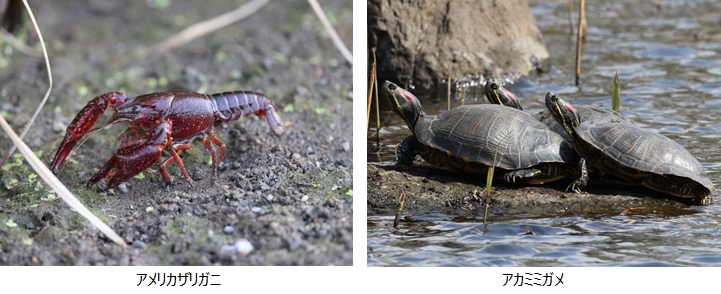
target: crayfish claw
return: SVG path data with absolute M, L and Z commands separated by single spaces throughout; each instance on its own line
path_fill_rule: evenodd
M 109 105 L 114 111 L 118 104 L 124 103 L 127 98 L 124 93 L 112 92 L 96 97 L 87 103 L 85 107 L 81 110 L 67 127 L 65 136 L 55 156 L 51 165 L 51 171 L 57 175 L 66 159 L 80 139 L 88 132 L 97 120 L 101 117 Z M 113 118 L 111 120 L 102 125 L 107 125 L 113 123 Z

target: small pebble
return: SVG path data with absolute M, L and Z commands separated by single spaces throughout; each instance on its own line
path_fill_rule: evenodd
M 145 250 L 144 249 L 146 248 L 146 244 L 143 242 L 139 240 L 135 240 L 134 242 L 133 240 L 132 246 L 137 248 Z
M 347 167 L 348 167 L 348 163 L 344 160 L 340 160 L 336 161 L 336 163 L 338 166 Z
M 292 156 L 293 159 L 295 160 L 299 160 L 301 159 L 301 155 L 297 153 L 293 153 Z
M 234 253 L 240 253 L 244 256 L 248 255 L 253 249 L 252 245 L 248 240 L 244 239 L 240 239 L 236 241 L 234 245 L 223 245 L 222 248 L 223 251 Z
M 339 150 L 342 151 L 346 152 L 350 150 L 350 143 L 346 141 L 347 142 L 344 142 L 340 145 Z
M 270 194 L 269 195 L 268 194 L 266 198 L 268 201 L 272 201 L 274 200 L 274 196 Z
M 239 169 L 241 166 L 241 164 L 237 161 L 236 161 L 232 163 L 232 168 L 235 169 Z
M 310 198 L 306 195 L 303 195 L 300 200 L 302 202 L 304 202 L 308 200 Z
M 228 169 L 229 165 L 227 162 L 223 162 L 219 165 L 219 169 L 222 171 L 226 171 L 224 170 Z
M 252 207 L 251 210 L 252 212 L 257 213 L 261 211 L 261 208 L 259 207 Z
M 193 180 L 197 181 L 201 181 L 204 177 L 204 170 L 199 167 L 195 167 L 193 170 L 192 176 L 191 176 Z
M 123 194 L 127 194 L 128 192 L 128 190 L 124 182 L 122 183 L 121 184 L 117 186 L 118 190 Z
M 263 183 L 260 183 L 259 185 L 259 189 L 262 191 L 266 191 L 270 190 L 270 188 L 267 184 Z
M 306 154 L 309 155 L 315 154 L 317 152 L 310 146 L 309 145 L 306 151 Z
M 54 123 L 53 121 L 52 129 L 55 133 L 59 133 L 64 132 L 62 131 L 66 129 L 66 125 L 62 123 L 59 121 L 55 121 Z
M 231 226 L 225 226 L 223 230 L 225 234 L 231 235 L 235 233 L 235 231 L 233 227 Z

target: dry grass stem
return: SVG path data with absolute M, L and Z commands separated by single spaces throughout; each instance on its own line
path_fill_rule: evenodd
M 149 48 L 147 52 L 147 55 L 163 52 L 182 45 L 202 36 L 220 29 L 248 17 L 258 11 L 271 0 L 255 0 L 234 10 L 211 19 L 191 25 L 180 32 Z
M 19 137 L 21 141 L 31 127 L 34 121 L 43 107 L 47 100 L 51 91 L 53 83 L 52 78 L 52 74 L 48 56 L 43 37 L 41 32 L 38 26 L 32 11 L 27 2 L 27 0 L 22 0 L 25 6 L 37 32 L 39 40 L 41 44 L 48 74 L 49 87 L 35 112 L 30 120 L 26 125 Z M 8 153 L 6 157 L 0 165 L 4 165 L 13 153 L 16 147 L 17 146 L 13 145 Z
M 321 7 L 316 0 L 308 0 L 309 3 L 321 22 L 324 27 L 328 33 L 334 44 L 348 62 L 349 64 L 353 65 L 353 59 L 352 54 L 340 38 L 337 33 L 328 20 L 323 11 Z
M 0 38 L 4 41 L 8 43 L 16 50 L 26 55 L 33 57 L 42 57 L 43 53 L 33 48 L 26 45 L 4 29 L 0 28 Z
M 94 215 L 75 197 L 72 194 L 46 166 L 16 134 L 2 116 L 0 116 L 0 125 L 10 138 L 30 165 L 36 172 L 69 206 L 91 222 L 97 228 L 117 244 L 124 247 L 127 246 L 122 238 L 115 233 L 110 227 Z

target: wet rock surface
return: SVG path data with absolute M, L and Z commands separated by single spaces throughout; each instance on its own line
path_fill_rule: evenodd
M 130 125 L 123 123 L 97 133 L 71 155 L 58 177 L 74 194 L 128 243 L 125 249 L 114 244 L 53 194 L 20 157 L 13 157 L 0 174 L 0 265 L 352 265 L 352 152 L 339 150 L 337 142 L 352 142 L 352 101 L 346 98 L 353 89 L 351 67 L 343 61 L 306 2 L 270 4 L 251 17 L 165 53 L 139 58 L 138 52 L 195 23 L 234 9 L 235 2 L 212 3 L 171 2 L 168 7 L 149 7 L 151 2 L 137 1 L 119 8 L 107 1 L 94 1 L 90 8 L 81 2 L 39 2 L 33 6 L 48 47 L 55 82 L 50 99 L 24 141 L 48 163 L 64 135 L 64 127 L 58 133 L 57 121 L 66 125 L 91 98 L 110 91 L 124 91 L 130 96 L 162 91 L 187 90 L 209 93 L 237 90 L 260 91 L 274 101 L 284 122 L 285 134 L 279 138 L 272 134 L 264 117 L 250 116 L 216 126 L 217 137 L 228 146 L 214 182 L 210 154 L 200 141 L 180 155 L 195 184 L 190 187 L 175 162 L 167 168 L 175 182 L 167 184 L 158 172 L 158 163 L 126 182 L 127 194 L 117 189 L 98 193 L 96 185 L 88 189 L 84 184 L 120 147 L 113 142 Z M 5 51 L 8 68 L 0 72 L 2 114 L 18 132 L 27 121 L 47 89 L 47 78 L 42 59 Z M 329 1 L 322 4 L 338 18 L 333 23 L 346 44 L 352 46 L 352 2 Z M 10 141 L 2 133 L 0 150 L 10 150 Z M 27 35 L 34 36 L 30 25 L 25 27 Z M 313 146 L 314 154 L 307 155 L 307 146 Z M 37 42 L 32 37 L 27 42 L 33 48 Z M 99 123 L 109 118 L 110 109 Z M 165 151 L 160 161 L 171 156 Z

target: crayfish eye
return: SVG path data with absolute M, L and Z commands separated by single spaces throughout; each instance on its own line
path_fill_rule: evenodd
M 396 85 L 392 84 L 390 85 L 389 86 L 390 91 L 391 90 L 395 90 L 396 89 Z
M 141 106 L 137 105 L 133 107 L 132 110 L 133 113 L 140 113 L 141 109 Z

